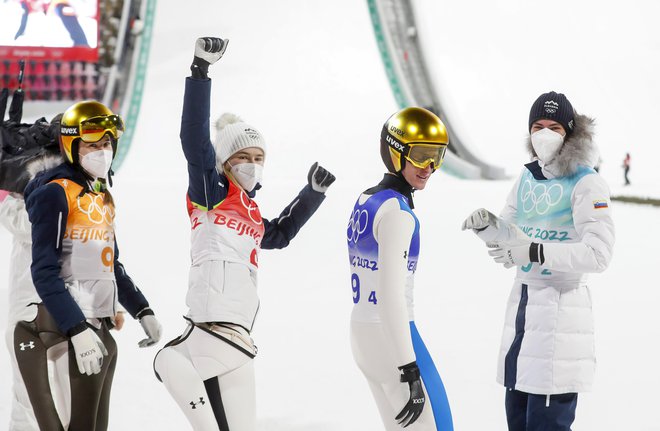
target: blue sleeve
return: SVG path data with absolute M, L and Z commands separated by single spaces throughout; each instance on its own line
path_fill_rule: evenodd
M 227 180 L 216 171 L 216 154 L 210 139 L 210 103 L 211 79 L 199 80 L 188 77 L 186 79 L 180 136 L 184 154 L 188 163 L 189 182 L 188 195 L 190 199 L 196 206 L 209 210 L 213 208 L 227 196 Z
M 306 185 L 298 195 L 282 212 L 278 218 L 270 220 L 264 220 L 265 231 L 261 246 L 262 249 L 280 249 L 286 247 L 304 225 L 319 207 L 325 198 L 325 194 L 313 190 L 310 185 Z
M 51 183 L 40 187 L 29 195 L 26 206 L 32 227 L 32 257 L 31 272 L 34 285 L 46 308 L 53 317 L 60 330 L 65 334 L 71 329 L 85 322 L 85 317 L 80 308 L 66 288 L 64 282 L 60 276 L 61 267 L 59 262 L 62 250 L 62 242 L 66 228 L 68 213 L 68 205 L 64 190 L 57 184 Z
M 123 265 L 119 260 L 119 251 L 115 237 L 115 255 L 114 268 L 118 291 L 118 298 L 119 302 L 130 314 L 133 318 L 137 318 L 137 314 L 144 309 L 149 307 L 149 303 L 137 286 L 127 273 Z

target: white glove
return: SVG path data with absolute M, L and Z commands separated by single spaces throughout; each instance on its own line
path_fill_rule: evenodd
M 228 43 L 228 39 L 223 39 L 215 37 L 204 37 L 196 39 L 194 56 L 202 59 L 211 64 L 213 64 L 221 58 L 227 47 Z
M 82 332 L 71 337 L 71 341 L 73 346 L 77 364 L 81 374 L 86 374 L 90 376 L 94 374 L 98 374 L 101 370 L 103 361 L 103 357 L 109 354 L 103 343 L 95 332 L 92 329 L 88 328 Z
M 139 321 L 147 337 L 138 343 L 139 347 L 144 348 L 156 344 L 160 340 L 162 331 L 162 327 L 154 315 L 147 315 L 139 319 Z
M 470 229 L 481 239 L 485 242 L 490 242 L 499 239 L 504 239 L 502 229 L 503 224 L 500 218 L 483 208 L 481 208 L 476 210 L 466 218 L 462 225 L 461 229 L 464 230 Z
M 495 262 L 503 264 L 506 269 L 510 268 L 514 266 L 524 266 L 530 263 L 530 249 L 531 241 L 524 244 L 512 245 L 504 243 L 493 243 L 488 246 L 497 247 L 487 253 L 494 258 Z
M 474 211 L 462 224 L 462 230 L 472 229 L 475 234 L 486 243 L 489 247 L 493 247 L 492 243 L 515 242 L 515 241 L 524 242 L 529 242 L 529 238 L 519 227 L 512 223 L 508 223 L 484 208 L 481 208 Z
M 481 208 L 476 210 L 471 214 L 466 219 L 463 223 L 461 229 L 464 230 L 470 229 L 477 230 L 481 230 L 486 228 L 490 226 L 497 228 L 499 227 L 499 218 L 484 208 Z

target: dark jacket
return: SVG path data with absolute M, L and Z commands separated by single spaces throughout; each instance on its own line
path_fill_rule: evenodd
M 216 154 L 210 139 L 210 103 L 211 79 L 199 80 L 188 77 L 186 81 L 180 136 L 184 154 L 188 162 L 189 181 L 188 196 L 190 201 L 209 210 L 224 200 L 227 195 L 229 182 L 226 176 L 218 172 L 216 165 Z M 281 213 L 279 217 L 270 220 L 264 219 L 265 234 L 261 244 L 262 249 L 285 248 L 325 199 L 325 194 L 313 190 L 310 185 L 306 185 L 295 198 Z M 255 191 L 247 194 L 253 199 Z
M 80 308 L 68 291 L 60 274 L 61 269 L 60 260 L 62 252 L 61 244 L 65 233 L 69 208 L 65 193 L 59 185 L 50 182 L 57 179 L 67 179 L 81 186 L 88 192 L 87 181 L 83 173 L 67 163 L 63 163 L 52 169 L 39 173 L 25 188 L 26 207 L 32 227 L 32 260 L 31 271 L 34 285 L 45 306 L 54 318 L 61 331 L 66 334 L 73 335 L 85 327 L 85 317 Z M 149 306 L 147 300 L 126 272 L 119 260 L 119 252 L 115 238 L 114 269 L 118 292 L 118 300 L 134 318 L 140 317 Z

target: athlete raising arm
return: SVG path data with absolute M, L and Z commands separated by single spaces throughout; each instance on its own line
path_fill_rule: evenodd
M 234 115 L 226 114 L 220 117 L 217 140 L 212 145 L 209 129 L 211 80 L 207 76 L 209 65 L 219 60 L 225 51 L 228 41 L 218 38 L 207 37 L 196 40 L 192 75 L 186 79 L 186 84 L 180 137 L 189 172 L 187 203 L 191 224 L 191 252 L 192 262 L 186 301 L 189 308 L 187 329 L 157 354 L 154 365 L 156 373 L 184 413 L 195 430 L 233 430 L 250 431 L 256 428 L 255 383 L 253 359 L 257 353 L 251 335 L 259 304 L 257 293 L 258 254 L 260 249 L 285 248 L 322 203 L 325 192 L 336 178 L 315 162 L 308 173 L 308 183 L 276 220 L 263 219 L 254 198 L 261 185 L 261 174 L 266 156 L 265 142 L 260 132 Z

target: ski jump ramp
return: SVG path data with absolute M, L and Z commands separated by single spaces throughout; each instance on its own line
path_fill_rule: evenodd
M 430 110 L 438 115 L 448 128 L 450 143 L 443 169 L 460 178 L 471 179 L 502 179 L 506 178 L 504 169 L 488 163 L 481 159 L 465 140 L 461 139 L 460 132 L 454 128 L 447 114 L 448 107 L 442 102 L 442 98 L 435 90 L 428 68 L 415 19 L 412 0 L 367 0 L 373 28 L 388 80 L 397 104 L 402 108 L 406 106 L 419 106 Z

